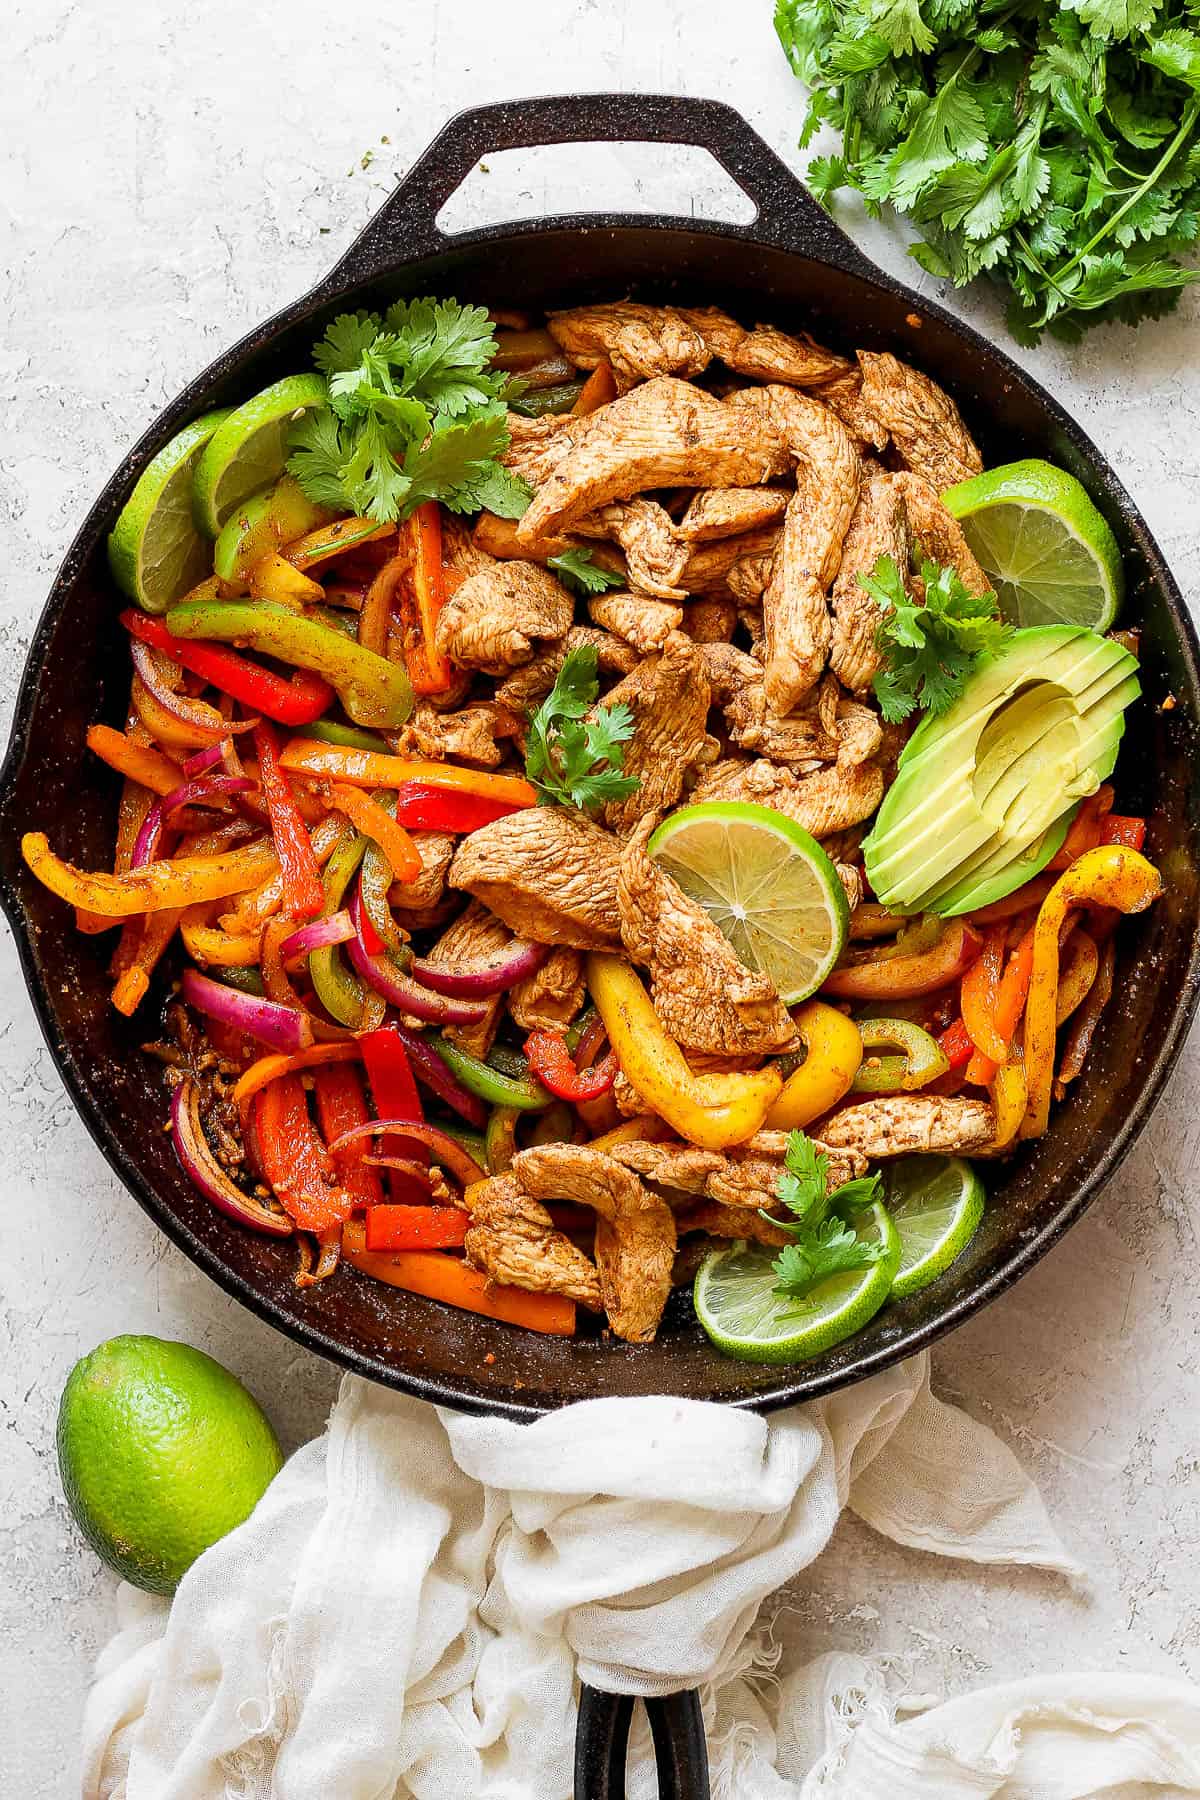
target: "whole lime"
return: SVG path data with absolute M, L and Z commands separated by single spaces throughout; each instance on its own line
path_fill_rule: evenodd
M 125 1579 L 152 1592 L 170 1595 L 197 1556 L 248 1517 L 282 1463 L 282 1453 L 268 1418 L 244 1386 L 215 1360 L 188 1345 L 151 1336 L 125 1335 L 108 1340 L 78 1362 L 70 1374 L 60 1404 L 57 1437 L 59 1463 L 66 1499 L 77 1524 L 102 1559 Z

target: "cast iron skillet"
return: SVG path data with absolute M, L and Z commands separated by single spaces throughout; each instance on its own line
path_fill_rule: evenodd
M 171 1238 L 230 1293 L 298 1342 L 364 1375 L 436 1402 L 523 1419 L 586 1396 L 667 1393 L 765 1409 L 830 1391 L 913 1354 L 1005 1290 L 1078 1218 L 1142 1127 L 1182 1044 L 1196 1002 L 1200 956 L 1196 855 L 1200 826 L 1195 744 L 1199 677 L 1197 642 L 1176 585 L 1141 517 L 1101 454 L 1042 388 L 976 333 L 872 266 L 738 114 L 721 104 L 662 96 L 587 95 L 498 104 L 453 118 L 323 283 L 222 355 L 171 403 L 101 492 L 59 571 L 31 647 L 0 787 L 0 892 L 43 1031 L 75 1104 L 110 1164 Z M 57 852 L 86 867 L 108 866 L 118 782 L 83 746 L 86 727 L 100 718 L 120 723 L 128 689 L 128 654 L 104 560 L 104 537 L 145 464 L 186 420 L 309 363 L 311 344 L 335 312 L 429 291 L 499 306 L 561 305 L 629 294 L 719 302 L 744 319 L 807 328 L 838 347 L 890 349 L 924 368 L 954 393 L 989 463 L 1040 454 L 1074 471 L 1110 521 L 1122 546 L 1130 589 L 1124 621 L 1142 626 L 1145 697 L 1130 718 L 1119 771 L 1121 809 L 1151 814 L 1150 851 L 1168 878 L 1167 898 L 1123 930 L 1118 997 L 1085 1072 L 1045 1138 L 993 1172 L 987 1218 L 967 1252 L 933 1286 L 887 1309 L 852 1340 L 796 1369 L 728 1362 L 712 1349 L 677 1295 L 655 1345 L 637 1348 L 595 1337 L 569 1343 L 510 1330 L 343 1273 L 315 1291 L 292 1285 L 293 1249 L 231 1224 L 190 1187 L 163 1131 L 164 1099 L 157 1066 L 137 1051 L 148 1027 L 121 1019 L 107 1002 L 109 940 L 78 935 L 71 912 L 30 878 L 18 855 L 23 832 L 46 828 Z M 706 148 L 758 206 L 749 227 L 671 217 L 581 214 L 444 236 L 435 216 L 481 156 L 501 148 L 599 140 L 685 143 Z M 581 1712 L 579 1793 L 618 1794 L 631 1704 L 589 1695 Z M 702 1743 L 695 1703 L 653 1706 L 664 1793 L 700 1795 Z

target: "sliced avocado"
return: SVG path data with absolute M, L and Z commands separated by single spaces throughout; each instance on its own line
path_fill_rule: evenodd
M 880 902 L 907 911 L 964 912 L 1002 897 L 1042 868 L 1061 844 L 1080 799 L 1093 792 L 1113 769 L 1123 729 L 1123 711 L 1139 693 L 1135 659 L 1117 643 L 1074 626 L 1049 626 L 1017 631 L 997 654 L 980 663 L 956 703 L 941 717 L 928 715 L 908 742 L 864 848 L 867 875 Z

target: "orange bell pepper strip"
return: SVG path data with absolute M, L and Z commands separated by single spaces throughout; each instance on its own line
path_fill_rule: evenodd
M 1057 873 L 1066 869 L 1086 851 L 1100 845 L 1104 818 L 1111 811 L 1115 796 L 1114 790 L 1109 784 L 1104 784 L 1081 804 L 1061 847 L 1046 865 L 1048 871 Z
M 1047 874 L 1039 874 L 1005 897 L 970 914 L 972 925 L 982 928 L 1016 917 L 1022 912 L 1041 904 L 1053 885 L 1055 876 Z
M 981 955 L 963 975 L 960 994 L 962 1020 L 977 1050 L 997 1066 L 1006 1060 L 1008 1047 L 994 1023 L 1005 950 L 1005 928 L 1001 925 L 988 930 Z
M 365 1227 L 357 1220 L 349 1220 L 343 1234 L 343 1259 L 357 1270 L 387 1284 L 500 1321 L 551 1335 L 572 1336 L 575 1330 L 575 1302 L 560 1295 L 528 1292 L 514 1287 L 492 1283 L 487 1276 L 450 1254 L 429 1251 L 371 1252 L 365 1247 Z
M 377 801 L 357 788 L 344 783 L 334 783 L 331 792 L 332 805 L 350 820 L 357 830 L 376 843 L 390 866 L 393 880 L 405 883 L 414 881 L 421 875 L 423 866 L 419 851 L 405 828 L 397 823 Z
M 218 919 L 221 929 L 233 935 L 259 930 L 263 922 L 279 910 L 283 902 L 283 872 L 276 866 L 268 878 L 240 897 L 235 908 Z M 313 830 L 311 839 L 313 851 L 318 867 L 323 867 L 350 828 L 341 815 L 330 813 Z
M 1144 846 L 1147 833 L 1147 824 L 1144 818 L 1133 816 L 1110 814 L 1102 821 L 1099 841 L 1101 845 L 1117 844 L 1140 852 Z
M 617 396 L 616 378 L 608 361 L 601 361 L 587 378 L 572 408 L 572 416 L 581 417 L 587 416 L 613 401 Z
M 436 644 L 436 622 L 446 598 L 440 507 L 435 500 L 419 504 L 406 525 L 412 558 L 407 580 L 401 584 L 399 599 L 406 665 L 413 688 L 419 694 L 444 693 L 452 684 L 455 672 L 451 662 Z
M 273 1082 L 289 1074 L 319 1066 L 340 1064 L 361 1060 L 361 1050 L 358 1041 L 317 1043 L 294 1053 L 274 1053 L 258 1058 L 241 1075 L 232 1092 L 232 1100 L 243 1111 L 251 1100 Z
M 354 1128 L 367 1122 L 371 1117 L 359 1069 L 350 1065 L 351 1059 L 326 1060 L 315 1070 L 314 1089 L 318 1121 L 327 1144 Z M 374 1211 L 383 1199 L 383 1187 L 378 1171 L 366 1161 L 369 1145 L 360 1139 L 330 1153 L 341 1184 L 353 1197 L 356 1204 Z M 368 1243 L 368 1248 L 388 1248 L 393 1246 Z
M 536 805 L 538 795 L 533 785 L 520 777 L 492 774 L 441 763 L 409 760 L 396 756 L 324 743 L 300 737 L 292 740 L 280 755 L 281 766 L 293 773 L 315 778 L 325 778 L 359 787 L 392 789 L 409 782 L 431 787 L 458 791 L 518 807 Z
M 167 910 L 147 915 L 133 950 L 131 959 L 118 975 L 111 997 L 114 1008 L 125 1016 L 131 1016 L 147 993 L 151 974 L 168 947 L 180 922 L 181 914 L 178 910 Z
M 357 636 L 360 645 L 380 655 L 386 655 L 390 622 L 401 582 L 409 566 L 410 552 L 406 547 L 387 560 L 372 579 L 359 612 Z
M 916 998 L 945 986 L 967 971 L 980 953 L 981 939 L 965 921 L 956 919 L 949 922 L 938 941 L 931 949 L 911 955 L 868 954 L 835 968 L 822 986 L 822 994 L 855 999 Z
M 110 766 L 131 780 L 161 796 L 171 794 L 184 780 L 179 766 L 161 751 L 137 743 L 123 733 L 102 723 L 89 728 L 86 737 L 87 746 Z
M 1141 912 L 1164 892 L 1160 873 L 1139 853 L 1114 844 L 1085 851 L 1057 881 L 1040 909 L 1034 932 L 1033 959 L 1025 1019 L 1025 1054 L 1028 1098 L 1022 1137 L 1042 1136 L 1048 1125 L 1055 1056 L 1059 981 L 1059 934 L 1069 909 L 1080 904 L 1108 905 L 1125 914 Z
M 22 837 L 22 854 L 33 875 L 62 900 L 113 919 L 172 908 L 181 908 L 243 892 L 261 882 L 278 866 L 274 848 L 266 838 L 224 854 L 158 860 L 121 875 L 81 871 L 53 854 L 44 833 L 31 832 Z
M 283 882 L 282 906 L 291 916 L 298 919 L 313 918 L 324 906 L 324 891 L 310 837 L 286 777 L 279 765 L 279 746 L 274 727 L 265 721 L 260 721 L 254 732 L 260 787 L 265 802 Z
M 399 1205 L 383 1204 L 372 1207 L 365 1216 L 365 1249 L 370 1252 L 457 1248 L 462 1246 L 470 1222 L 470 1216 L 460 1207 L 436 1205 Z
M 265 1178 L 283 1207 L 297 1226 L 320 1234 L 348 1217 L 356 1201 L 339 1182 L 334 1165 L 309 1116 L 305 1089 L 299 1075 L 293 1072 L 277 1079 L 256 1096 L 254 1103 L 254 1135 Z

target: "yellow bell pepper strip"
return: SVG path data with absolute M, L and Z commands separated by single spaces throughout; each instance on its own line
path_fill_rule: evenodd
M 392 879 L 404 883 L 412 882 L 420 876 L 423 867 L 419 851 L 408 833 L 377 800 L 349 784 L 334 783 L 331 790 L 332 805 L 349 819 L 356 829 L 378 846 L 390 867 Z
M 54 855 L 43 832 L 30 832 L 22 838 L 22 854 L 33 875 L 59 897 L 90 912 L 113 918 L 127 918 L 135 914 L 190 906 L 246 891 L 272 874 L 279 867 L 272 844 L 267 837 L 220 855 L 157 860 L 122 875 L 81 871 Z
M 359 645 L 380 655 L 386 654 L 390 626 L 397 594 L 410 562 L 410 551 L 405 547 L 381 566 L 370 583 L 358 614 L 356 630 Z
M 1059 932 L 1069 908 L 1083 904 L 1110 906 L 1125 914 L 1143 911 L 1160 896 L 1164 888 L 1158 871 L 1137 852 L 1116 844 L 1088 850 L 1056 882 L 1041 906 L 1035 928 L 1032 967 L 1025 1019 L 1025 1052 L 1028 1099 L 1022 1137 L 1039 1137 L 1047 1129 L 1053 1079 L 1059 982 Z
M 229 726 L 215 708 L 200 700 L 188 702 L 189 708 L 195 715 L 191 723 L 176 717 L 161 703 L 136 674 L 132 683 L 132 703 L 138 718 L 152 739 L 173 749 L 189 751 L 210 746 L 229 734 Z
M 672 1134 L 667 1122 L 652 1114 L 643 1114 L 628 1119 L 599 1136 L 590 1140 L 587 1147 L 599 1151 L 605 1151 L 629 1142 L 646 1142 L 655 1143 L 667 1141 Z
M 925 1087 L 947 1072 L 950 1066 L 949 1058 L 932 1036 L 912 1020 L 873 1018 L 858 1022 L 865 1051 L 894 1047 L 901 1055 L 887 1056 L 866 1055 L 851 1084 L 853 1092 L 887 1094 L 914 1091 Z
M 282 547 L 280 554 L 298 570 L 304 570 L 370 542 L 391 535 L 397 528 L 393 522 L 382 522 L 368 517 L 345 517 L 316 529 Z
M 1066 1088 L 1081 1073 L 1099 1020 L 1112 995 L 1115 965 L 1115 945 L 1110 937 L 1102 946 L 1096 978 L 1085 1000 L 1073 1019 L 1061 1058 L 1054 1096 L 1061 1099 Z
M 976 959 L 982 946 L 979 936 L 962 920 L 949 922 L 933 947 L 912 955 L 877 953 L 852 953 L 852 959 L 836 967 L 823 985 L 822 992 L 844 998 L 875 1000 L 916 997 L 933 992 L 960 977 Z
M 248 583 L 251 598 L 271 601 L 294 609 L 324 601 L 324 590 L 319 582 L 313 580 L 277 552 L 268 552 L 249 570 Z
M 667 1121 L 683 1137 L 702 1148 L 719 1151 L 748 1140 L 761 1128 L 782 1087 L 782 1078 L 774 1066 L 756 1072 L 695 1075 L 677 1044 L 666 1032 L 635 969 L 619 955 L 594 952 L 587 956 L 587 984 L 623 1073 L 649 1109 Z
M 169 633 L 180 638 L 234 643 L 320 675 L 333 685 L 349 718 L 356 724 L 375 729 L 395 729 L 405 722 L 413 706 L 413 689 L 404 669 L 319 622 L 267 601 L 232 601 L 174 607 L 165 620 Z
M 209 922 L 209 905 L 188 908 L 181 916 L 180 929 L 185 947 L 192 960 L 206 967 L 244 968 L 258 963 L 261 951 L 260 933 L 257 929 L 234 935 Z
M 360 787 L 391 789 L 412 782 L 427 788 L 441 788 L 494 801 L 515 809 L 537 804 L 537 790 L 521 777 L 492 774 L 441 763 L 408 760 L 397 756 L 379 754 L 299 737 L 292 740 L 281 754 L 281 765 L 291 772 L 317 778 L 326 778 Z
M 1027 1089 L 1024 1065 L 1019 1052 L 1013 1052 L 1005 1063 L 997 1067 L 989 1084 L 989 1092 L 995 1117 L 995 1134 L 988 1151 L 998 1153 L 1008 1149 L 1015 1141 L 1023 1123 L 1027 1106 Z
M 111 767 L 126 777 L 162 796 L 172 793 L 181 784 L 180 766 L 159 750 L 133 742 L 131 738 L 107 725 L 97 724 L 89 728 L 86 737 L 87 746 Z
M 1075 928 L 1062 948 L 1056 1010 L 1056 1025 L 1060 1028 L 1085 1000 L 1096 978 L 1099 965 L 1099 952 L 1094 939 L 1080 928 Z
M 838 1009 L 820 1001 L 808 1001 L 794 1012 L 793 1018 L 805 1046 L 805 1060 L 787 1079 L 766 1117 L 766 1128 L 787 1131 L 803 1128 L 832 1108 L 850 1088 L 863 1058 L 863 1045 L 858 1026 Z

